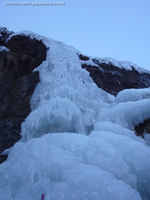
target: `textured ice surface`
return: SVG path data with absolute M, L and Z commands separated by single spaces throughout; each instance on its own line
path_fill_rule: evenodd
M 104 121 L 102 122 L 109 121 L 113 123 L 118 124 L 124 127 L 131 129 L 133 129 L 136 124 L 137 126 L 140 122 L 141 123 L 150 118 L 150 99 L 142 99 L 144 100 L 133 102 L 129 101 L 124 103 L 120 103 L 112 106 L 108 109 L 104 108 L 102 109 L 98 118 L 98 121 Z
M 145 99 L 149 99 L 150 97 L 150 88 L 146 88 L 144 89 L 126 89 L 118 93 L 118 94 L 115 99 L 116 104 L 117 103 L 121 102 L 134 101 Z
M 131 138 L 137 141 L 145 144 L 145 142 L 141 137 L 137 137 L 135 134 L 135 132 L 126 128 L 124 128 L 121 126 L 117 124 L 113 123 L 109 121 L 106 121 L 102 122 L 96 122 L 94 125 L 94 130 L 97 131 L 102 131 L 113 132 L 111 133 L 116 134 L 126 136 Z
M 92 133 L 91 136 L 87 136 L 79 134 L 69 133 L 58 133 L 56 134 L 49 134 L 45 135 L 40 138 L 35 138 L 30 140 L 25 143 L 18 142 L 12 150 L 7 161 L 0 166 L 0 175 L 1 179 L 0 186 L 1 190 L 0 193 L 3 199 L 22 199 L 40 199 L 40 195 L 44 192 L 46 199 L 62 199 L 66 200 L 75 199 L 75 200 L 82 199 L 88 199 L 95 200 L 102 199 L 107 200 L 112 199 L 130 199 L 134 199 L 136 200 L 141 199 L 139 194 L 136 192 L 137 184 L 137 175 L 127 162 L 132 162 L 134 167 L 138 167 L 134 161 L 136 158 L 132 161 L 123 161 L 126 159 L 125 150 L 118 148 L 114 144 L 118 140 L 113 138 L 114 141 L 110 142 L 109 137 L 103 136 L 102 138 L 97 134 Z M 129 149 L 132 153 L 132 146 L 129 145 Z M 148 154 L 144 151 L 145 155 L 143 159 L 145 159 Z M 147 170 L 143 164 L 142 170 Z M 129 139 L 127 142 L 133 143 Z M 138 152 L 134 154 L 138 157 Z M 124 144 L 128 145 L 125 140 Z
M 146 144 L 150 146 L 150 133 L 146 133 L 145 132 L 144 137 Z
M 56 42 L 52 40 L 47 40 L 45 44 L 51 48 L 47 53 L 47 60 L 45 61 L 36 69 L 33 71 L 39 70 L 40 74 L 40 82 L 37 86 L 32 97 L 31 102 L 31 108 L 33 112 L 30 114 L 22 125 L 22 133 L 23 139 L 28 139 L 34 137 L 38 137 L 46 133 L 51 132 L 73 132 L 80 133 L 89 134 L 92 129 L 101 109 L 101 108 L 108 107 L 110 102 L 114 102 L 114 97 L 108 94 L 104 91 L 96 86 L 90 77 L 88 72 L 84 69 L 82 69 L 77 54 L 77 50 L 72 47 L 69 47 L 59 42 Z
M 117 97 L 108 94 L 94 84 L 87 71 L 81 68 L 81 62 L 77 55 L 77 50 L 64 44 L 26 31 L 19 33 L 43 41 L 49 49 L 47 53 L 47 58 L 37 69 L 40 73 L 40 82 L 37 86 L 33 94 L 31 101 L 31 107 L 32 111 L 22 124 L 22 140 L 14 145 L 11 149 L 7 160 L 0 165 L 0 199 L 5 200 L 40 200 L 41 194 L 45 194 L 45 200 L 145 200 L 149 200 L 150 194 L 150 149 L 145 140 L 135 135 L 133 129 L 134 125 L 142 122 L 150 117 L 150 108 L 149 89 L 133 90 L 125 90 L 119 93 Z M 119 65 L 125 67 L 126 63 Z M 129 65 L 125 69 L 130 70 Z M 105 62 L 109 61 L 109 59 L 105 59 Z

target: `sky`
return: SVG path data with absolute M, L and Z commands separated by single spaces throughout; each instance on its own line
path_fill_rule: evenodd
M 69 0 L 55 1 L 57 3 L 62 2 L 66 5 L 35 5 L 38 3 L 43 3 L 43 0 L 21 0 L 0 0 L 0 26 L 5 27 L 12 31 L 17 32 L 23 30 L 29 30 L 44 36 L 49 37 L 57 41 L 63 42 L 78 49 L 82 53 L 94 57 L 111 57 L 118 60 L 132 62 L 146 69 L 150 70 L 150 0 L 79 0 Z M 25 2 L 31 3 L 28 5 L 19 5 Z M 5 5 L 11 3 L 18 3 L 18 5 Z M 45 4 L 49 2 L 55 3 L 52 1 L 45 0 Z

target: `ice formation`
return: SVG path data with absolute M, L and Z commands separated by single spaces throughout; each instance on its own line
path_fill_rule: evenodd
M 78 58 L 77 54 L 77 50 L 62 43 L 54 41 L 29 32 L 23 32 L 18 34 L 24 34 L 38 39 L 43 41 L 49 49 L 47 53 L 47 59 L 35 70 L 39 70 L 40 74 L 40 82 L 37 86 L 33 94 L 31 101 L 31 105 L 32 111 L 22 125 L 22 139 L 11 148 L 7 161 L 0 165 L 0 199 L 4 200 L 40 200 L 41 194 L 45 194 L 45 200 L 132 200 L 148 200 L 150 197 L 150 149 L 143 138 L 136 136 L 133 130 L 133 126 L 150 118 L 150 108 L 149 89 L 133 90 L 126 90 L 119 93 L 116 98 L 97 87 L 90 77 L 86 70 L 81 68 L 81 63 Z
M 9 49 L 3 46 L 0 46 L 0 52 L 5 51 L 9 51 Z
M 118 93 L 118 94 L 115 99 L 116 104 L 117 103 L 131 101 L 135 101 L 133 102 L 144 99 L 149 99 L 150 97 L 150 88 L 146 88 L 144 89 L 126 89 Z

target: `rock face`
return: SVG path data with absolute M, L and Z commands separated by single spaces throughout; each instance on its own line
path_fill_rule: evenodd
M 121 90 L 133 88 L 146 88 L 150 86 L 150 73 L 146 73 L 146 72 L 141 73 L 131 66 L 132 68 L 132 70 L 127 70 L 123 68 L 120 68 L 116 66 L 112 63 L 111 62 L 107 63 L 103 62 L 100 63 L 99 60 L 95 59 L 92 59 L 93 63 L 95 63 L 95 67 L 94 65 L 87 64 L 86 62 L 82 62 L 81 66 L 89 72 L 91 77 L 98 87 L 101 88 L 107 92 L 112 94 L 116 96 Z M 90 59 L 89 58 L 81 54 L 79 55 L 78 55 L 80 60 L 84 61 L 88 61 Z
M 6 30 L 8 29 L 4 27 L 0 27 L 0 46 L 5 46 L 6 45 L 6 41 L 9 36 L 15 32 L 12 31 Z
M 148 134 L 150 134 L 150 119 L 149 119 L 147 120 L 146 120 L 142 123 L 141 123 L 135 127 L 135 132 L 136 130 L 137 135 L 143 137 L 143 136 L 145 133 L 146 132 Z
M 19 35 L 11 37 L 11 38 L 6 44 L 6 39 L 13 33 L 6 30 L 6 28 L 0 28 L 0 44 L 1 48 L 0 55 L 0 154 L 4 150 L 14 145 L 20 138 L 21 123 L 22 123 L 30 112 L 30 99 L 34 90 L 36 86 L 39 81 L 39 72 L 32 72 L 34 68 L 38 66 L 46 59 L 46 55 L 47 49 L 42 42 L 35 39 L 31 39 L 28 37 Z M 0 163 L 6 159 L 6 156 L 0 156 Z

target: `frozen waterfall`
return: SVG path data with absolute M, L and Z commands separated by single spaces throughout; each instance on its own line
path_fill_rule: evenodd
M 150 148 L 142 137 L 137 137 L 132 129 L 137 124 L 142 122 L 146 119 L 150 118 L 150 89 L 125 90 L 119 93 L 116 98 L 97 87 L 90 77 L 86 70 L 81 68 L 81 64 L 77 55 L 78 51 L 72 47 L 66 45 L 62 43 L 28 32 L 23 32 L 18 34 L 23 34 L 43 40 L 43 42 L 49 49 L 47 52 L 47 59 L 37 69 L 40 74 L 40 81 L 35 90 L 31 99 L 31 107 L 32 111 L 22 124 L 21 141 L 17 142 L 11 150 L 7 160 L 0 165 L 0 200 L 40 200 L 41 194 L 45 194 L 45 200 L 145 200 L 150 200 Z

